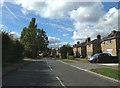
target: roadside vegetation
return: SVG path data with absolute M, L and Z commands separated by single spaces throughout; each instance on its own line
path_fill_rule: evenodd
M 14 35 L 11 34 L 6 32 L 0 32 L 0 33 L 2 36 L 2 66 L 4 67 L 14 64 L 18 63 L 22 63 L 24 57 L 34 58 L 38 58 L 36 57 L 41 53 L 45 55 L 47 54 L 47 50 L 48 50 L 47 46 L 49 42 L 48 39 L 47 35 L 46 37 L 46 32 L 42 29 L 37 28 L 37 24 L 35 24 L 35 18 L 32 18 L 32 19 L 29 24 L 27 29 L 27 27 L 24 27 L 21 33 L 21 34 L 20 38 L 14 38 Z
M 8 64 L 13 63 L 21 62 L 23 57 L 25 57 L 23 55 L 24 47 L 20 42 L 18 39 L 14 39 L 13 36 L 14 35 L 11 35 L 5 32 L 1 32 L 2 36 L 2 65 L 4 66 Z
M 89 61 L 85 58 L 81 58 L 83 59 L 74 59 L 77 61 L 87 62 Z
M 62 59 L 59 60 L 62 61 L 66 63 L 74 63 L 74 61 Z
M 115 79 L 119 80 L 118 72 L 119 74 L 118 70 L 116 70 L 108 68 L 99 68 L 95 69 L 91 69 L 91 71 L 96 72 L 96 73 L 104 75 Z

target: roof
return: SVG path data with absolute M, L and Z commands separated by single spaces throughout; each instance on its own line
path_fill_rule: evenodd
M 119 37 L 120 39 L 120 31 L 116 31 L 116 33 L 112 34 L 114 33 L 110 33 L 107 37 L 105 37 L 101 40 L 104 41 L 117 38 Z
M 98 44 L 96 43 L 100 44 L 101 43 L 101 39 L 95 39 L 91 41 L 86 44 Z
M 87 43 L 85 42 L 83 42 L 77 45 L 79 47 L 86 46 Z
M 74 48 L 83 47 L 81 46 L 86 46 L 87 43 L 85 42 L 83 42 L 79 44 L 76 44 L 76 47 L 74 44 Z

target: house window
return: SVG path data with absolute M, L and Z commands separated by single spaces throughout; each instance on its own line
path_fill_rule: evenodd
M 112 56 L 112 49 L 107 49 L 107 53 L 111 54 Z
M 105 44 L 104 40 L 102 43 L 103 44 Z
M 88 52 L 89 57 L 91 54 L 91 52 Z
M 90 44 L 89 47 L 91 46 Z
M 107 44 L 111 44 L 111 40 L 107 40 Z

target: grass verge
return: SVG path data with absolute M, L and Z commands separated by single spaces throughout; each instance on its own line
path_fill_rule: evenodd
M 66 63 L 74 63 L 74 61 L 68 60 L 61 59 L 60 61 L 62 61 Z
M 91 69 L 91 71 L 104 75 L 115 79 L 119 80 L 118 74 L 118 70 L 116 70 L 108 68 L 99 68 L 95 69 Z
M 88 62 L 88 60 L 86 59 L 76 59 L 76 61 Z

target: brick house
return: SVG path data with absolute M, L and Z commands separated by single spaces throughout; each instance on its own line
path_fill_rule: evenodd
M 86 57 L 86 41 L 81 43 L 78 45 L 78 53 L 81 55 L 79 56 Z
M 56 49 L 56 56 L 58 57 L 62 56 L 61 55 L 59 47 L 57 51 Z
M 73 45 L 73 49 L 74 57 L 80 57 L 80 53 L 78 51 L 78 47 L 80 43 L 78 42 L 76 42 L 78 43 Z
M 101 48 L 102 46 L 102 52 L 105 53 L 109 53 L 113 56 L 118 56 L 118 51 L 120 54 L 120 31 L 112 31 L 112 33 L 107 36 L 107 37 L 102 39 Z
M 101 48 L 101 36 L 99 35 L 97 35 L 97 39 L 95 39 L 91 41 L 90 37 L 87 38 L 86 41 L 87 42 L 86 49 L 87 56 L 88 58 L 95 54 L 97 50 L 100 50 Z

